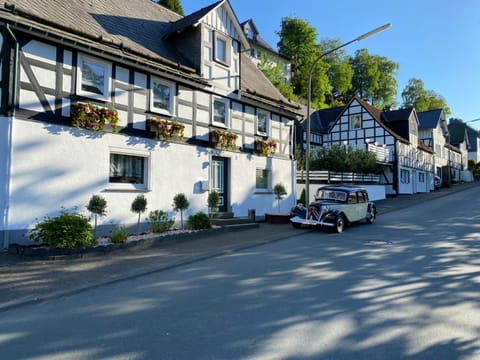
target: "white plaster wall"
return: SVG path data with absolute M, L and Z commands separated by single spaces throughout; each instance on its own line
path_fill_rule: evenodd
M 257 167 L 271 170 L 271 188 L 278 183 L 282 183 L 287 191 L 287 195 L 281 200 L 281 212 L 288 212 L 295 203 L 295 185 L 292 181 L 291 170 L 292 161 L 260 156 L 231 153 L 231 199 L 232 209 L 236 216 L 248 216 L 248 209 L 255 209 L 258 217 L 270 212 L 278 212 L 277 201 L 273 192 L 260 192 L 255 188 L 256 180 L 256 171 Z M 223 153 L 228 155 L 228 151 Z
M 247 216 L 249 208 L 255 208 L 258 216 L 268 212 L 276 211 L 277 205 L 273 194 L 259 195 L 255 192 L 255 172 L 259 162 L 272 170 L 272 186 L 281 181 L 285 186 L 289 194 L 282 200 L 282 211 L 288 211 L 295 202 L 294 187 L 291 174 L 291 161 L 264 157 L 259 157 L 246 154 L 195 147 L 187 144 L 171 143 L 165 144 L 148 139 L 129 137 L 118 134 L 97 134 L 84 130 L 52 125 L 45 127 L 42 123 L 19 120 L 14 120 L 10 201 L 11 207 L 8 221 L 10 230 L 27 229 L 35 223 L 35 219 L 42 219 L 45 215 L 56 216 L 61 208 L 72 209 L 76 208 L 87 215 L 86 205 L 93 194 L 99 194 L 107 200 L 107 216 L 99 218 L 99 225 L 108 225 L 112 223 L 135 224 L 138 216 L 130 211 L 131 202 L 140 193 L 131 191 L 108 191 L 109 155 L 111 149 L 124 149 L 150 156 L 149 191 L 145 193 L 148 201 L 148 211 L 157 209 L 172 211 L 171 203 L 175 194 L 183 192 L 191 204 L 184 216 L 200 211 L 207 212 L 207 192 L 201 192 L 200 181 L 209 180 L 209 160 L 212 153 L 230 158 L 231 179 L 230 188 L 232 209 L 235 216 Z
M 0 178 L 0 209 L 2 210 L 0 213 L 0 231 L 6 229 L 8 226 L 7 216 L 9 211 L 8 206 L 9 172 L 9 165 L 10 143 L 9 139 L 10 133 L 11 119 L 6 117 L 0 117 L 0 171 L 2 175 Z M 2 245 L 2 241 L 0 236 L 0 248 Z

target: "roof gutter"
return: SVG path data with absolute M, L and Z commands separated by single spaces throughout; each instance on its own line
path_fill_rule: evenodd
M 17 39 L 7 23 L 6 28 L 8 33 L 14 41 L 14 54 L 12 74 L 12 87 L 11 108 L 7 120 L 7 148 L 8 150 L 5 165 L 5 176 L 6 182 L 4 191 L 3 217 L 2 223 L 3 227 L 3 247 L 7 248 L 9 244 L 9 220 L 10 198 L 10 190 L 12 154 L 13 150 L 12 144 L 13 130 L 13 120 L 15 116 L 17 93 L 18 66 L 17 62 L 19 51 L 19 44 Z

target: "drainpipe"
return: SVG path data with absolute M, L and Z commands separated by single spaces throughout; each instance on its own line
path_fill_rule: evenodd
M 13 143 L 12 139 L 13 135 L 13 120 L 15 116 L 17 93 L 16 93 L 18 73 L 18 65 L 17 65 L 19 50 L 19 44 L 8 23 L 6 29 L 8 33 L 14 41 L 15 47 L 13 63 L 12 82 L 12 88 L 11 109 L 8 118 L 7 141 L 8 151 L 6 161 L 6 173 L 5 196 L 5 204 L 3 212 L 3 221 L 4 225 L 3 240 L 3 249 L 9 246 L 9 218 L 10 196 L 11 168 L 11 163 L 13 148 L 12 149 Z

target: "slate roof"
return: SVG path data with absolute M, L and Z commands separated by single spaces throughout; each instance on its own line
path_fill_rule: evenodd
M 141 55 L 161 60 L 163 59 L 186 66 L 191 68 L 191 63 L 186 59 L 169 44 L 160 39 L 169 31 L 171 23 L 181 19 L 180 15 L 148 0 L 128 0 L 120 1 L 96 0 L 69 0 L 67 5 L 64 0 L 16 0 L 7 2 L 10 7 L 14 7 L 14 15 L 2 9 L 0 17 L 10 19 L 14 18 L 22 23 L 32 23 L 46 30 L 55 32 L 70 38 L 78 38 L 104 44 L 122 46 L 125 52 L 132 51 Z
M 432 110 L 421 112 L 417 112 L 417 116 L 419 121 L 419 130 L 433 129 L 437 127 L 439 122 L 442 117 L 443 110 L 441 109 L 434 109 L 436 110 Z
M 244 54 L 241 54 L 241 70 L 242 68 L 241 87 L 242 93 L 256 95 L 267 98 L 266 100 L 270 99 L 278 101 L 285 104 L 289 104 L 297 109 L 300 109 L 299 105 L 290 103 L 274 86 L 257 67 L 250 58 Z
M 211 11 L 224 2 L 224 0 L 220 0 L 195 12 L 180 19 L 172 24 L 168 32 L 165 36 L 169 37 L 168 36 L 196 24 L 205 16 Z
M 328 133 L 328 132 L 334 124 L 345 108 L 344 106 L 339 106 L 341 107 L 336 107 L 327 109 L 317 110 L 312 114 L 310 127 L 312 132 L 321 133 Z M 306 130 L 306 124 L 304 121 L 303 126 Z
M 454 124 L 449 124 L 448 127 L 450 135 L 450 144 L 457 146 L 462 143 L 465 142 L 469 143 L 466 130 L 466 125 L 463 123 L 452 123 Z
M 167 37 L 177 30 L 194 23 L 225 1 L 229 5 L 228 0 L 221 0 L 188 16 L 184 17 L 149 0 L 70 0 L 66 2 L 62 0 L 8 0 L 0 10 L 0 18 L 11 22 L 13 27 L 18 25 L 55 35 L 59 39 L 68 39 L 81 46 L 100 51 L 122 58 L 128 58 L 152 66 L 159 66 L 207 85 L 206 79 L 202 79 L 196 72 L 191 61 L 180 53 Z M 298 106 L 286 100 L 246 56 L 241 56 L 241 85 L 243 91 L 286 104 L 289 110 Z
M 382 111 L 382 119 L 387 126 L 401 136 L 406 139 L 410 139 L 409 118 L 411 117 L 414 110 L 413 108 L 403 109 L 388 111 Z
M 452 126 L 457 125 L 461 125 L 461 124 L 465 125 L 470 146 L 469 152 L 477 152 L 478 148 L 477 147 L 477 139 L 480 138 L 480 132 L 471 127 L 461 120 L 452 118 L 453 119 L 450 119 L 449 129 L 452 124 Z
M 250 19 L 240 24 L 243 30 L 247 22 L 253 28 L 254 32 L 254 39 L 247 37 L 247 39 L 249 43 L 253 43 L 271 52 L 276 53 L 277 53 L 275 49 L 273 48 L 260 36 L 255 24 L 254 23 L 252 19 Z
M 467 130 L 470 146 L 470 147 L 469 151 L 473 152 L 477 152 L 478 151 L 477 142 L 478 142 L 477 139 L 480 138 L 480 136 L 479 131 L 478 131 L 471 127 L 467 125 Z

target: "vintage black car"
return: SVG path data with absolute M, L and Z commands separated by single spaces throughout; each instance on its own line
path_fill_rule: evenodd
M 370 224 L 374 222 L 377 215 L 377 211 L 374 203 L 369 200 L 367 190 L 361 187 L 355 186 L 334 186 L 328 185 L 318 189 L 314 201 L 307 208 L 300 204 L 291 209 L 291 223 L 296 229 L 303 225 L 312 226 L 329 227 L 339 233 L 343 232 L 346 225 L 363 220 Z

